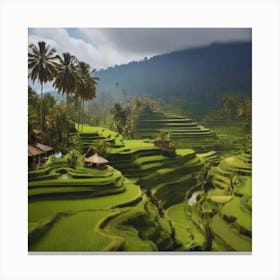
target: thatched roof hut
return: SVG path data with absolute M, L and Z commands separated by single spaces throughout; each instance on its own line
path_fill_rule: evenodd
M 28 156 L 31 157 L 37 156 L 45 153 L 45 152 L 39 149 L 34 146 L 30 145 L 28 145 Z
M 42 163 L 41 158 L 43 155 L 47 156 L 47 153 L 53 150 L 53 148 L 43 144 L 39 143 L 34 143 L 36 144 L 28 144 L 28 165 L 30 169 L 35 169 L 36 167 L 36 162 L 40 165 L 41 161 Z M 42 159 L 44 160 L 48 159 L 46 157 Z
M 100 156 L 96 153 L 95 154 L 85 159 L 85 163 L 94 164 L 98 166 L 102 166 L 108 163 L 108 160 Z
M 43 144 L 39 143 L 34 143 L 36 144 L 28 144 L 28 156 L 31 157 L 32 157 L 44 154 L 52 150 L 53 150 L 53 148 Z
M 37 143 L 36 142 L 35 147 L 45 152 L 49 152 L 49 151 L 53 150 L 53 148 L 49 146 L 39 143 Z

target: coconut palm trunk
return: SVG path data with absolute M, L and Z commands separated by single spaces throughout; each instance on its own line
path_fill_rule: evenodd
M 82 103 L 81 99 L 79 100 L 78 101 L 78 119 L 77 117 L 78 121 L 78 132 L 80 128 L 81 116 L 81 101 Z
M 56 90 L 61 93 L 66 93 L 67 95 L 66 99 L 67 119 L 66 129 L 67 133 L 66 145 L 69 147 L 69 106 L 70 98 L 69 94 L 75 92 L 76 86 L 77 81 L 78 77 L 75 66 L 76 66 L 76 60 L 75 56 L 74 56 L 69 53 L 64 53 L 63 52 L 62 57 L 58 56 L 55 57 L 59 60 L 58 68 L 58 73 L 55 78 L 54 82 L 54 86 Z
M 56 65 L 56 58 L 54 55 L 56 51 L 48 45 L 43 41 L 39 41 L 37 46 L 33 44 L 29 45 L 30 52 L 28 52 L 28 66 L 29 72 L 28 77 L 34 82 L 39 80 L 41 87 L 41 99 L 40 110 L 41 108 L 40 117 L 40 126 L 41 134 L 43 134 L 43 83 L 54 80 L 53 79 L 57 73 Z
M 81 120 L 82 122 L 81 131 L 83 131 L 84 115 L 84 99 L 82 99 L 82 107 L 81 105 L 82 109 L 82 113 L 81 116 L 82 114 Z
M 43 82 L 41 82 L 41 97 L 40 112 L 40 123 L 41 137 L 43 133 Z

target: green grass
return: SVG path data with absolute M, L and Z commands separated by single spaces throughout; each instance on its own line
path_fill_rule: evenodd
M 149 163 L 151 163 L 167 160 L 168 158 L 164 156 L 160 155 L 157 155 L 153 156 L 147 156 L 138 158 L 134 160 L 134 163 L 139 166 Z
M 186 148 L 195 148 L 201 150 L 207 150 L 207 147 L 213 147 L 216 137 L 215 133 L 209 129 L 197 124 L 190 119 L 187 119 L 178 115 L 171 114 L 158 112 L 140 113 L 136 126 L 136 134 L 139 138 L 144 137 L 149 138 L 153 138 L 157 136 L 161 130 L 167 131 L 171 133 L 171 138 L 177 143 L 177 147 Z
M 104 217 L 110 213 L 107 211 L 95 211 L 91 212 L 83 212 L 69 216 L 63 217 L 56 223 L 52 227 L 49 231 L 43 235 L 41 239 L 30 248 L 31 251 L 100 251 L 108 245 L 111 241 L 111 239 L 103 235 L 98 234 L 95 230 L 95 228 L 100 219 L 104 218 Z
M 225 205 L 222 209 L 222 213 L 226 215 L 227 216 L 232 216 L 237 218 L 236 223 L 243 227 L 244 228 L 250 231 L 252 230 L 252 217 L 251 213 L 250 213 L 244 209 L 243 208 L 241 204 L 241 198 L 237 197 L 234 198 L 234 199 L 226 204 Z
M 227 125 L 209 125 L 210 128 L 214 131 L 215 131 L 218 137 L 225 136 L 227 137 L 244 138 L 246 135 L 243 128 L 241 124 L 239 125 L 234 124 L 231 124 Z
M 125 240 L 125 244 L 124 251 L 135 251 L 139 252 L 144 251 L 171 250 L 175 247 L 178 246 L 171 237 L 171 229 L 167 220 L 159 217 L 158 212 L 155 206 L 146 200 L 140 203 L 135 207 L 128 209 L 114 219 L 104 228 L 104 232 L 110 235 L 117 236 Z
M 84 145 L 90 145 L 102 138 L 112 143 L 108 149 L 110 165 L 106 170 L 83 168 L 83 162 L 75 169 L 68 168 L 65 161 L 49 162 L 43 169 L 29 173 L 29 196 L 44 196 L 45 201 L 29 201 L 28 209 L 29 223 L 29 232 L 33 233 L 34 241 L 30 247 L 31 251 L 93 251 L 114 250 L 141 251 L 170 250 L 176 247 L 174 241 L 170 236 L 171 230 L 168 219 L 172 221 L 176 231 L 176 237 L 182 242 L 184 249 L 194 241 L 202 245 L 205 241 L 204 235 L 198 227 L 205 215 L 209 218 L 211 226 L 216 237 L 213 250 L 226 249 L 241 251 L 251 251 L 251 240 L 238 232 L 243 228 L 251 232 L 251 214 L 249 210 L 252 203 L 251 196 L 251 181 L 243 178 L 239 188 L 235 190 L 235 194 L 243 197 L 235 197 L 224 205 L 220 204 L 218 213 L 212 218 L 200 208 L 202 204 L 197 202 L 186 215 L 185 209 L 186 203 L 184 199 L 187 191 L 197 184 L 195 175 L 204 164 L 202 158 L 207 158 L 217 161 L 216 153 L 208 150 L 213 143 L 215 136 L 209 129 L 201 127 L 187 119 L 174 115 L 166 114 L 164 120 L 151 121 L 151 127 L 142 128 L 141 133 L 147 135 L 158 128 L 167 128 L 173 130 L 173 137 L 179 141 L 182 148 L 176 150 L 177 158 L 169 158 L 162 155 L 159 149 L 155 147 L 151 140 L 138 139 L 134 140 L 126 140 L 115 132 L 106 128 L 84 125 L 82 133 L 80 128 L 80 132 Z M 210 197 L 220 201 L 221 197 L 229 195 L 229 177 L 240 172 L 251 174 L 251 158 L 244 154 L 228 158 L 213 170 L 215 174 L 213 180 L 217 184 L 223 185 L 226 189 L 222 190 L 217 188 L 211 189 L 207 194 L 205 212 L 214 202 L 209 201 Z M 120 171 L 144 188 L 151 187 L 153 197 L 163 202 L 163 206 L 166 210 L 167 219 L 160 218 L 156 207 L 147 202 L 139 187 L 125 179 Z M 224 137 L 232 137 L 238 141 L 243 137 L 239 126 L 233 129 L 229 128 L 217 130 Z M 205 153 L 200 158 L 196 156 L 195 151 L 191 149 L 192 145 L 202 147 Z M 94 192 L 103 196 L 81 198 L 78 193 L 82 193 L 87 196 Z M 236 221 L 230 225 L 226 221 L 226 217 L 236 216 Z M 66 179 L 61 179 L 59 174 L 66 172 L 72 178 Z M 38 242 L 36 242 L 36 233 L 41 234 Z M 117 190 L 123 193 L 109 194 Z M 223 245 L 218 245 L 218 240 L 222 240 Z M 58 192 L 60 199 L 54 197 Z M 155 118 L 161 118 L 160 114 Z
M 185 209 L 186 204 L 187 203 L 184 202 L 177 204 L 167 209 L 166 214 L 168 218 L 172 221 L 176 231 L 176 236 L 182 243 L 185 248 L 189 244 L 195 240 L 197 242 L 201 244 L 203 244 L 204 240 L 204 236 L 203 235 L 192 222 L 190 218 L 186 216 Z
M 193 149 L 176 149 L 176 154 L 180 156 L 183 156 L 194 155 L 195 153 Z
M 136 139 L 138 140 L 124 140 L 125 148 L 128 149 L 136 150 L 137 149 L 154 148 L 155 148 L 154 144 L 151 142 L 147 142 L 147 140 L 142 140 Z
M 129 201 L 137 196 L 141 195 L 141 192 L 138 186 L 133 184 L 127 183 L 127 187 L 125 192 L 118 194 L 101 197 L 92 198 L 59 200 L 52 200 L 33 202 L 29 202 L 28 207 L 28 212 L 29 222 L 36 222 L 43 218 L 54 215 L 59 212 L 76 211 L 87 210 L 102 209 L 109 208 L 117 204 L 122 203 Z
M 135 207 L 117 217 L 106 227 L 105 226 L 104 232 L 110 235 L 115 236 L 113 235 L 123 238 L 125 241 L 125 251 L 158 251 L 157 246 L 150 240 L 142 238 L 139 238 L 139 234 L 143 229 L 147 227 L 147 223 L 148 223 L 146 214 L 143 210 L 138 208 L 139 207 Z M 150 223 L 150 230 L 154 229 Z M 141 220 L 141 222 L 137 222 L 137 220 Z
M 238 188 L 238 193 L 243 194 L 241 195 L 252 196 L 252 177 L 251 179 L 250 177 L 245 179 L 245 183 L 243 180 L 242 184 L 242 188 L 241 186 L 239 190 Z
M 245 251 L 250 252 L 252 250 L 252 246 L 251 241 L 250 239 L 242 236 L 236 231 L 229 226 L 222 218 L 217 215 L 216 215 L 212 218 L 211 223 L 211 228 L 215 235 L 216 235 L 220 238 L 234 251 Z
M 91 126 L 87 124 L 83 124 L 83 130 L 80 124 L 79 131 L 79 132 L 86 133 L 95 133 L 95 132 L 99 134 L 100 136 L 102 133 L 102 136 L 107 137 L 108 137 L 108 135 L 116 136 L 117 134 L 118 133 L 107 128 L 95 126 Z M 76 129 L 78 129 L 78 125 L 76 123 Z

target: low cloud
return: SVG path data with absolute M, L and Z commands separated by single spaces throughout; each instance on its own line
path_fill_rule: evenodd
M 122 64 L 127 63 L 132 60 L 139 60 L 146 56 L 149 57 L 180 49 L 206 45 L 216 42 L 251 40 L 251 29 L 233 28 L 98 28 L 86 28 L 76 29 L 73 33 L 73 29 L 53 28 L 36 28 L 31 30 L 29 37 L 29 42 L 37 43 L 38 40 L 44 40 L 49 44 L 54 47 L 61 53 L 67 51 L 75 55 L 79 59 L 87 62 L 97 69 L 104 68 L 118 64 Z

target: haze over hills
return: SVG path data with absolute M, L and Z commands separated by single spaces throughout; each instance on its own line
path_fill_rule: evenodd
M 112 67 L 105 70 L 101 70 L 95 73 L 100 79 L 98 86 L 98 97 L 103 92 L 109 92 L 120 100 L 132 96 L 138 96 L 149 95 L 153 97 L 160 98 L 167 102 L 176 97 L 183 99 L 189 103 L 190 110 L 197 108 L 202 111 L 204 106 L 209 109 L 221 106 L 221 96 L 226 93 L 250 96 L 252 87 L 251 82 L 252 71 L 251 42 L 231 42 L 229 43 L 214 43 L 208 46 L 176 51 L 166 54 L 160 55 L 138 62 L 132 62 L 128 64 Z

